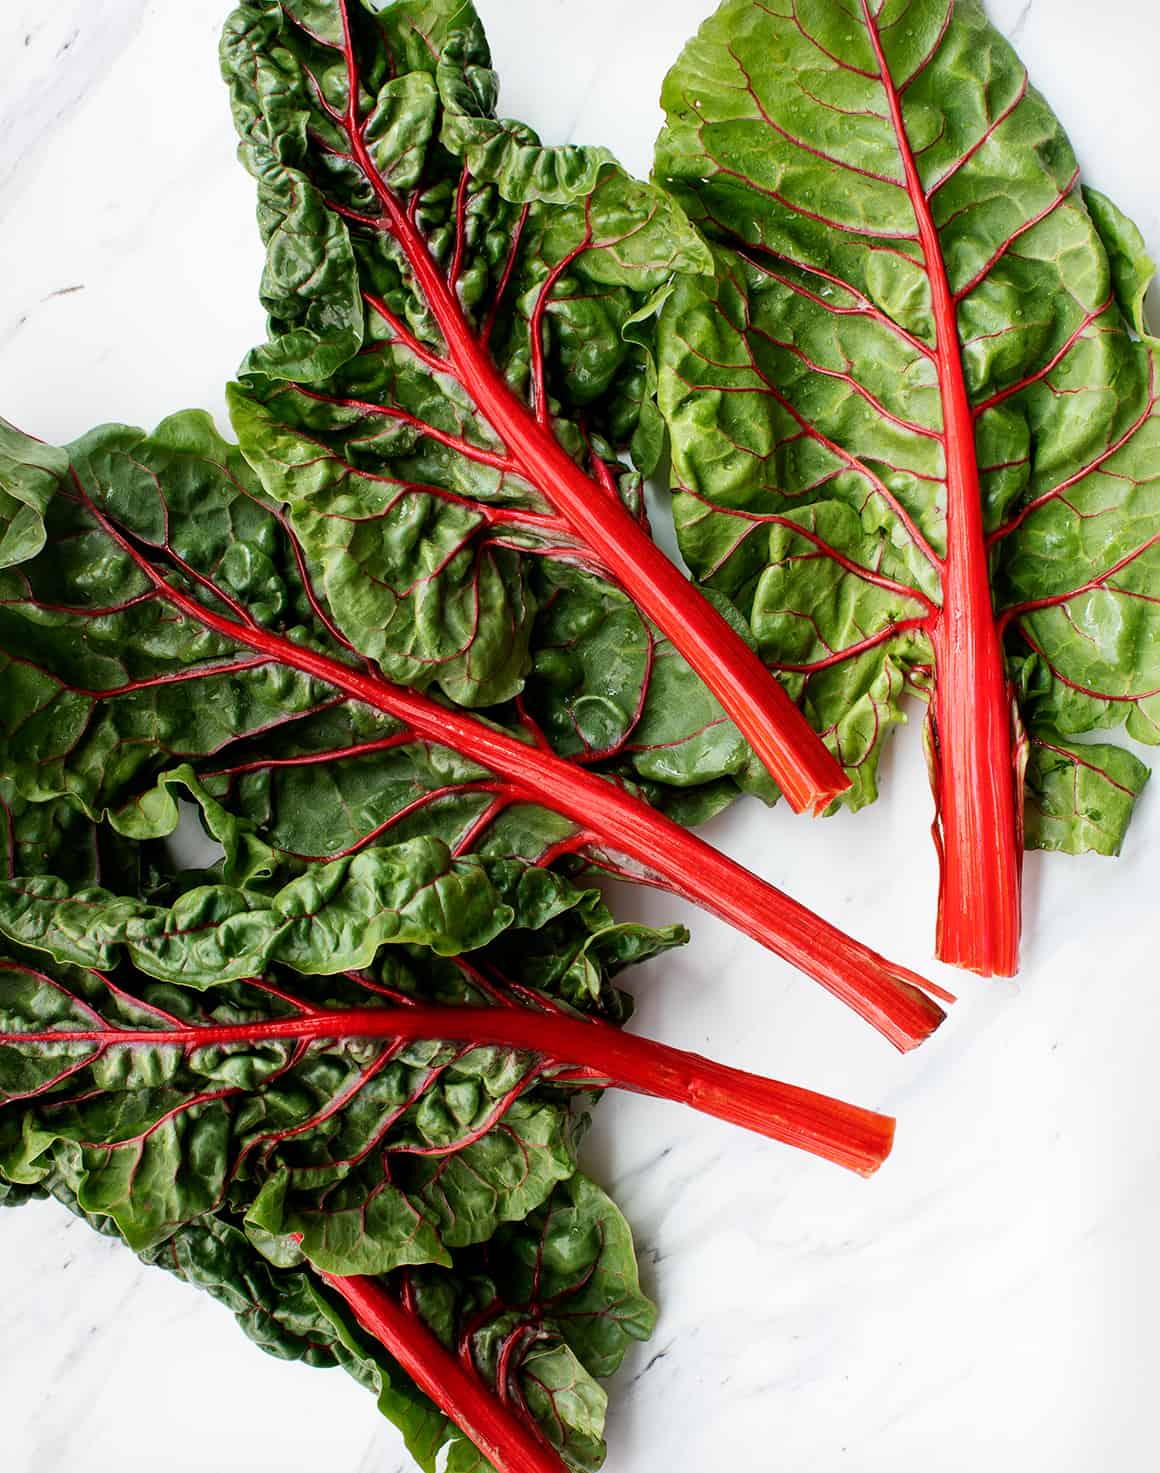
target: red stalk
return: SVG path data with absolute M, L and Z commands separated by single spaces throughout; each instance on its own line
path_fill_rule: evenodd
M 544 1057 L 552 1063 L 580 1067 L 591 1081 L 687 1105 L 702 1113 L 803 1150 L 865 1176 L 873 1175 L 889 1154 L 893 1143 L 894 1120 L 818 1094 L 752 1074 L 590 1020 L 513 1008 L 412 1007 L 318 1011 L 283 1019 L 228 1025 L 195 1025 L 158 1029 L 90 1029 L 0 1034 L 0 1045 L 91 1043 L 99 1048 L 169 1046 L 194 1049 L 281 1040 L 380 1039 L 397 1043 L 436 1039 L 473 1045 L 512 1048 Z
M 510 1409 L 431 1332 L 381 1281 L 364 1276 L 344 1277 L 323 1273 L 322 1278 L 351 1308 L 362 1327 L 379 1342 L 417 1385 L 470 1439 L 498 1473 L 568 1473 L 566 1465 L 531 1424 Z
M 543 424 L 509 389 L 486 348 L 467 321 L 453 288 L 431 255 L 417 227 L 384 182 L 367 150 L 358 113 L 359 78 L 345 0 L 339 0 L 344 29 L 349 101 L 344 123 L 354 156 L 375 191 L 383 211 L 382 225 L 401 247 L 445 340 L 448 364 L 506 448 L 508 467 L 539 489 L 571 529 L 679 651 L 717 697 L 774 778 L 795 812 L 821 813 L 851 783 L 778 682 L 749 647 L 656 545 L 618 499 L 614 501 L 566 455 L 545 417 Z
M 919 1045 L 946 1017 L 927 992 L 953 1002 L 952 996 L 863 946 L 617 785 L 537 746 L 528 745 L 460 710 L 445 708 L 423 694 L 357 670 L 248 622 L 242 623 L 215 612 L 170 585 L 85 496 L 85 500 L 102 526 L 121 545 L 166 601 L 191 618 L 240 645 L 323 682 L 351 697 L 406 723 L 418 737 L 457 750 L 506 780 L 511 800 L 543 805 L 580 825 L 592 845 L 627 858 L 644 869 L 643 881 L 675 893 L 730 923 L 819 982 L 904 1051 Z
M 901 156 L 931 288 L 947 473 L 947 553 L 942 572 L 943 608 L 930 622 L 937 672 L 930 721 L 941 873 L 936 954 L 944 961 L 985 976 L 1012 976 L 1017 971 L 1021 920 L 1022 829 L 1012 705 L 992 598 L 972 412 L 959 347 L 957 313 L 933 216 L 906 130 L 899 93 L 890 73 L 869 0 L 861 0 L 865 23 L 875 51 Z

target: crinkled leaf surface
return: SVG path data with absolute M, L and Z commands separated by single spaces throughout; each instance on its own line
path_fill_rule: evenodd
M 486 1246 L 455 1251 L 447 1268 L 401 1271 L 383 1282 L 409 1294 L 415 1314 L 447 1347 L 466 1357 L 485 1385 L 498 1388 L 528 1408 L 570 1467 L 586 1471 L 600 1466 L 606 1394 L 598 1382 L 616 1370 L 630 1342 L 651 1336 L 655 1309 L 641 1292 L 631 1233 L 613 1202 L 579 1172 L 561 1183 L 525 1222 L 503 1227 Z M 320 1368 L 341 1367 L 376 1396 L 380 1410 L 400 1429 L 418 1466 L 433 1473 L 441 1450 L 450 1444 L 448 1467 L 480 1470 L 488 1466 L 459 1430 L 423 1396 L 389 1355 L 354 1320 L 347 1306 L 301 1260 L 277 1265 L 264 1255 L 236 1212 L 226 1206 L 181 1227 L 139 1256 L 222 1302 L 248 1337 L 268 1354 Z M 86 1212 L 64 1178 L 56 1174 L 35 1192 L 54 1197 L 98 1231 L 120 1236 L 108 1220 Z M 7 1188 L 10 1206 L 21 1189 Z
M 283 965 L 310 976 L 369 965 L 385 944 L 421 945 L 442 956 L 481 948 L 516 920 L 519 882 L 537 886 L 541 872 L 511 865 L 512 885 L 495 883 L 484 862 L 475 857 L 453 860 L 445 844 L 435 839 L 415 839 L 401 845 L 370 847 L 353 858 L 312 865 L 274 892 L 225 883 L 193 886 L 167 905 L 90 886 L 75 892 L 57 877 L 19 877 L 0 883 L 0 917 L 8 934 L 69 962 L 110 968 L 124 957 L 149 974 L 179 985 L 206 988 L 259 973 L 268 965 Z M 506 882 L 509 869 L 500 861 L 500 873 Z
M 58 479 L 67 469 L 67 458 L 61 450 L 34 441 L 0 418 L 0 569 L 20 562 L 37 553 L 45 544 L 44 512 Z
M 611 980 L 621 968 L 680 940 L 683 933 L 616 924 L 597 893 L 513 858 L 457 857 L 433 834 L 332 859 L 305 859 L 265 843 L 260 824 L 231 806 L 237 785 L 219 781 L 221 800 L 187 763 L 167 767 L 150 795 L 181 807 L 194 803 L 222 855 L 208 871 L 178 872 L 151 832 L 133 839 L 88 816 L 71 792 L 31 801 L 8 779 L 1 789 L 11 875 L 0 887 L 0 1204 L 13 1206 L 48 1191 L 155 1262 L 226 1303 L 255 1342 L 274 1354 L 316 1365 L 341 1364 L 372 1390 L 422 1468 L 433 1470 L 441 1446 L 466 1467 L 479 1457 L 457 1428 L 429 1403 L 311 1272 L 398 1274 L 401 1265 L 438 1265 L 437 1289 L 411 1289 L 436 1332 L 469 1337 L 472 1363 L 485 1386 L 500 1378 L 575 1469 L 595 1468 L 603 1458 L 604 1378 L 617 1365 L 627 1339 L 651 1332 L 652 1308 L 640 1295 L 628 1229 L 607 1197 L 575 1175 L 575 1147 L 585 1119 L 572 1102 L 595 1088 L 582 1071 L 510 1048 L 421 1040 L 271 1036 L 269 1028 L 326 1010 L 562 1006 L 619 1023 L 629 1007 Z M 164 1041 L 174 1031 L 236 1027 L 245 1036 L 201 1046 Z M 335 719 L 333 708 L 307 716 L 307 723 Z
M 221 439 L 206 416 L 192 411 L 166 420 L 152 435 L 120 426 L 103 426 L 69 448 L 71 466 L 44 507 L 48 546 L 0 575 L 0 798 L 40 803 L 63 798 L 126 837 L 143 840 L 171 833 L 190 782 L 229 807 L 283 857 L 305 861 L 355 853 L 381 836 L 438 835 L 454 848 L 538 858 L 577 832 L 565 819 L 499 792 L 490 773 L 446 749 L 426 743 L 387 717 L 276 661 L 241 650 L 233 640 L 170 607 L 133 558 L 143 552 L 160 575 L 204 608 L 333 656 L 358 669 L 358 656 L 338 630 L 317 589 L 317 571 L 283 513 L 269 501 L 240 453 Z M 569 756 L 650 784 L 649 794 L 662 807 L 691 789 L 711 806 L 745 787 L 767 793 L 767 780 L 735 729 L 672 647 L 649 631 L 625 596 L 581 570 L 554 564 L 543 569 L 535 666 L 521 698 L 488 714 L 530 739 L 542 729 Z
M 245 1205 L 255 1228 L 275 1239 L 298 1233 L 310 1259 L 331 1272 L 383 1272 L 404 1262 L 447 1262 L 447 1246 L 488 1237 L 500 1219 L 523 1216 L 573 1169 L 566 1102 L 528 1096 L 519 1087 L 536 1079 L 532 1064 L 494 1050 L 473 1051 L 436 1041 L 406 1047 L 337 1038 L 303 1049 L 297 1041 L 270 1039 L 183 1049 L 167 1043 L 44 1042 L 44 1033 L 136 1029 L 256 1022 L 283 1016 L 257 983 L 199 997 L 142 982 L 132 994 L 122 982 L 53 966 L 17 952 L 3 967 L 3 1090 L 0 1167 L 10 1180 L 29 1183 L 59 1171 L 86 1211 L 111 1217 L 133 1247 L 144 1249 L 226 1202 Z M 294 992 L 300 1011 L 319 1004 L 317 988 Z M 327 990 L 331 1007 L 352 1001 L 336 984 Z
M 482 29 L 470 3 L 403 0 L 383 8 L 349 5 L 350 58 L 359 80 L 354 123 L 339 4 L 304 7 L 254 0 L 234 12 L 222 52 L 245 162 L 259 185 L 259 221 L 269 250 L 262 295 L 270 314 L 270 340 L 250 356 L 231 400 L 235 430 L 266 491 L 283 504 L 318 577 L 318 585 L 345 636 L 396 680 L 440 688 L 458 702 L 483 707 L 519 694 L 530 669 L 537 609 L 551 593 L 539 571 L 542 556 L 592 563 L 509 456 L 473 387 L 449 363 L 426 280 L 382 215 L 384 189 L 417 232 L 423 262 L 454 295 L 466 332 L 485 344 L 504 381 L 521 399 L 551 405 L 553 430 L 570 455 L 593 472 L 592 495 L 636 497 L 639 482 L 617 459 L 623 450 L 647 473 L 659 457 L 661 428 L 651 391 L 655 382 L 647 320 L 677 269 L 702 269 L 706 250 L 670 198 L 624 174 L 603 150 L 543 147 L 529 128 L 495 118 L 496 83 Z
M 596 1470 L 604 1459 L 603 1428 L 607 1396 L 599 1382 L 617 1370 L 631 1342 L 650 1338 L 655 1322 L 655 1308 L 641 1291 L 630 1229 L 614 1203 L 590 1180 L 578 1173 L 557 1186 L 546 1203 L 521 1223 L 502 1226 L 488 1244 L 455 1255 L 453 1270 L 424 1268 L 407 1274 L 417 1309 L 449 1348 L 461 1347 L 464 1325 L 471 1325 L 471 1361 L 487 1380 L 527 1407 L 571 1467 Z M 467 1469 L 487 1468 L 474 1448 L 465 1443 L 453 1449 L 448 1467 Z
M 422 1004 L 449 1007 L 548 997 L 619 1021 L 626 1009 L 609 981 L 617 969 L 680 940 L 682 933 L 616 925 L 595 892 L 577 890 L 557 875 L 511 861 L 455 860 L 438 840 L 424 839 L 305 869 L 287 882 L 275 870 L 250 887 L 175 876 L 149 900 L 37 874 L 0 883 L 0 928 L 10 959 L 0 964 L 0 1090 L 0 1168 L 7 1180 L 29 1183 L 59 1171 L 87 1211 L 110 1215 L 133 1246 L 145 1247 L 224 1202 L 246 1205 L 252 1224 L 272 1239 L 297 1234 L 319 1266 L 337 1273 L 382 1272 L 404 1262 L 445 1262 L 447 1249 L 486 1240 L 500 1221 L 522 1220 L 575 1165 L 568 1101 L 543 1061 L 509 1049 L 393 1039 L 267 1036 L 258 1025 L 335 1010 Z M 180 1045 L 165 1040 L 173 1031 L 228 1026 L 257 1028 L 243 1038 Z
M 689 45 L 664 86 L 668 124 L 658 144 L 657 175 L 718 243 L 714 276 L 686 279 L 662 313 L 661 404 L 672 431 L 681 547 L 697 576 L 732 599 L 750 622 L 764 658 L 782 676 L 854 778 L 853 804 L 874 799 L 881 747 L 909 689 L 927 695 L 937 674 L 930 632 L 944 605 L 948 472 L 938 354 L 958 351 L 969 397 L 995 611 L 1027 738 L 1027 842 L 1055 849 L 1116 853 L 1147 770 L 1132 755 L 1087 736 L 1110 726 L 1155 744 L 1160 706 L 1160 449 L 1156 349 L 1146 335 L 1141 302 L 1152 271 L 1138 233 L 1104 197 L 1079 192 L 1076 161 L 1062 129 L 977 0 L 727 0 Z M 927 209 L 951 296 L 958 343 L 937 342 L 933 279 L 915 221 Z

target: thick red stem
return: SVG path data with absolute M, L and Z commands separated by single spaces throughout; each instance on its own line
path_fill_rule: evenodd
M 923 250 L 936 328 L 947 481 L 947 551 L 943 576 L 943 610 L 931 628 L 937 670 L 931 718 L 941 876 L 936 954 L 944 961 L 986 976 L 1011 976 L 1017 971 L 1021 920 L 1022 825 L 1014 739 L 1013 706 L 992 599 L 972 411 L 962 366 L 955 299 L 950 287 L 937 230 L 906 129 L 899 92 L 892 79 L 869 0 L 861 0 L 864 18 L 878 61 Z
M 566 1465 L 530 1423 L 504 1405 L 498 1396 L 471 1371 L 379 1280 L 363 1276 L 346 1278 L 324 1273 L 321 1278 L 347 1303 L 364 1329 L 385 1348 L 414 1382 L 469 1438 L 498 1473 L 568 1473 Z
M 514 469 L 540 491 L 650 619 L 660 628 L 720 701 L 780 787 L 792 809 L 820 814 L 851 782 L 762 661 L 659 548 L 620 502 L 612 502 L 566 453 L 550 429 L 509 388 L 486 348 L 467 321 L 454 291 L 432 257 L 419 230 L 382 179 L 367 148 L 357 113 L 358 73 L 348 26 L 346 44 L 350 97 L 347 121 L 353 153 L 380 200 L 386 225 L 407 258 L 420 291 L 444 337 L 448 361 L 507 450 Z
M 903 1051 L 915 1047 L 936 1029 L 946 1015 L 926 992 L 954 1001 L 948 994 L 863 946 L 617 785 L 539 747 L 530 746 L 459 709 L 447 709 L 421 693 L 362 672 L 262 628 L 241 623 L 217 613 L 173 587 L 94 505 L 94 514 L 171 605 L 234 642 L 320 680 L 351 697 L 402 721 L 419 737 L 467 755 L 509 783 L 513 799 L 540 804 L 572 820 L 608 851 L 624 856 L 642 868 L 644 881 L 664 888 L 721 917 L 825 986 Z
M 169 1046 L 186 1049 L 248 1045 L 277 1040 L 379 1039 L 395 1043 L 437 1039 L 477 1046 L 512 1048 L 540 1056 L 551 1064 L 580 1066 L 593 1081 L 674 1102 L 807 1152 L 866 1176 L 873 1174 L 891 1152 L 894 1120 L 831 1098 L 730 1067 L 599 1023 L 556 1013 L 513 1008 L 413 1007 L 317 1011 L 282 1019 L 236 1024 L 191 1025 L 159 1029 L 100 1028 L 0 1034 L 0 1045 L 90 1043 L 100 1048 Z

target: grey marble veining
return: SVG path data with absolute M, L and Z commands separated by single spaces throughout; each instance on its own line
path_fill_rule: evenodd
M 655 1340 L 632 1355 L 612 1391 L 609 1473 L 929 1473 L 1149 1473 L 1156 1465 L 1151 1409 L 1160 1300 L 1160 1104 L 1153 1083 L 1160 1039 L 1155 957 L 1160 805 L 1147 798 L 1121 862 L 1030 859 L 1026 967 L 1015 985 L 949 980 L 964 993 L 952 1026 L 904 1061 L 821 993 L 712 920 L 693 914 L 694 945 L 640 973 L 638 1026 L 671 1042 L 898 1113 L 897 1154 L 870 1185 L 652 1100 L 610 1097 L 599 1110 L 587 1157 L 634 1221 L 646 1280 L 663 1311 Z M 5 267 L 0 302 L 0 412 L 47 439 L 66 439 L 105 417 L 149 423 L 185 403 L 220 410 L 222 382 L 262 329 L 254 293 L 260 262 L 250 185 L 238 166 L 214 49 L 225 0 L 9 0 L 0 15 L 0 223 Z M 218 1308 L 47 1206 L 0 1214 L 0 1412 L 6 1473 L 401 1473 L 409 1464 L 368 1397 L 342 1375 L 281 1365 L 252 1349 Z M 607 143 L 635 170 L 647 171 L 662 72 L 709 6 L 699 0 L 479 0 L 504 79 L 504 106 L 553 138 Z M 907 964 L 928 967 L 935 884 L 925 780 L 915 728 L 887 758 L 878 817 L 810 825 L 745 806 L 712 826 L 731 853 Z M 1114 196 L 1160 251 L 1154 0 L 992 0 L 991 7 L 1071 131 L 1090 180 Z M 674 918 L 676 903 L 630 891 L 617 899 L 624 912 Z

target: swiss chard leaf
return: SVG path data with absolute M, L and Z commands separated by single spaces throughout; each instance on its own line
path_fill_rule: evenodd
M 57 875 L 70 884 L 83 885 L 97 880 L 101 871 L 98 829 L 66 797 L 35 803 L 22 796 L 10 780 L 0 779 L 0 851 L 6 856 L 6 875 Z
M 155 779 L 182 757 L 215 754 L 234 741 L 279 727 L 322 708 L 333 694 L 293 671 L 271 668 L 269 661 L 240 659 L 234 644 L 192 621 L 162 617 L 155 589 L 74 488 L 93 486 L 101 503 L 140 541 L 164 550 L 198 588 L 213 578 L 214 607 L 247 606 L 250 619 L 287 628 L 297 639 L 310 639 L 318 628 L 292 561 L 285 567 L 278 522 L 254 495 L 242 457 L 222 441 L 206 416 L 191 412 L 165 421 L 151 438 L 119 426 L 93 432 L 71 449 L 72 484 L 65 478 L 45 510 L 50 548 L 0 574 L 4 772 L 23 796 L 37 802 L 67 795 L 95 820 L 107 815 L 117 830 L 139 839 L 169 833 L 177 820 L 176 802 Z
M 165 791 L 195 800 L 224 852 L 213 871 L 175 874 L 154 843 L 125 841 L 62 796 L 33 803 L 5 789 L 13 860 L 27 861 L 27 873 L 5 882 L 0 911 L 0 1204 L 12 1206 L 49 1192 L 153 1261 L 222 1300 L 263 1349 L 314 1365 L 342 1365 L 370 1388 L 425 1470 L 446 1444 L 460 1466 L 485 1466 L 460 1429 L 425 1398 L 315 1272 L 349 1275 L 428 1265 L 422 1282 L 395 1277 L 425 1334 L 445 1334 L 465 1356 L 480 1397 L 502 1395 L 579 1471 L 601 1463 L 606 1395 L 598 1381 L 616 1367 L 628 1339 L 649 1334 L 654 1312 L 640 1293 L 628 1229 L 607 1197 L 575 1175 L 575 1145 L 585 1119 L 570 1103 L 605 1084 L 609 1071 L 583 1063 L 594 1023 L 580 1024 L 579 1055 L 553 1059 L 534 1020 L 528 1044 L 474 1043 L 455 1018 L 536 1009 L 547 1021 L 576 1007 L 615 1022 L 628 1012 L 613 974 L 681 938 L 614 922 L 597 894 L 514 860 L 457 859 L 430 837 L 329 862 L 297 863 L 263 845 L 250 824 L 215 802 L 186 766 L 164 775 Z M 94 884 L 131 873 L 124 851 L 142 850 L 129 894 Z
M 454 1269 L 419 1269 L 407 1275 L 417 1310 L 450 1349 L 463 1347 L 463 1327 L 470 1325 L 470 1361 L 485 1379 L 528 1408 L 571 1467 L 597 1469 L 604 1459 L 603 1428 L 607 1395 L 600 1383 L 619 1367 L 631 1342 L 649 1339 L 655 1324 L 655 1308 L 641 1291 L 630 1229 L 612 1200 L 580 1172 L 557 1186 L 546 1203 L 523 1222 L 502 1227 L 486 1246 L 456 1255 Z M 453 1452 L 450 1467 L 476 1468 L 478 1453 L 466 1443 Z
M 684 932 L 616 924 L 596 892 L 577 889 L 557 874 L 506 860 L 453 859 L 445 845 L 429 837 L 291 871 L 269 855 L 248 881 L 231 883 L 213 874 L 155 874 L 151 899 L 35 873 L 0 883 L 0 928 L 10 960 L 0 964 L 0 1174 L 27 1185 L 60 1174 L 86 1211 L 109 1215 L 133 1247 L 146 1248 L 183 1223 L 229 1202 L 270 1240 L 296 1234 L 321 1268 L 338 1273 L 383 1272 L 404 1262 L 445 1262 L 448 1249 L 488 1239 L 500 1221 L 523 1220 L 574 1167 L 569 1088 L 553 1082 L 561 1067 L 515 1048 L 444 1042 L 438 1026 L 453 1009 L 504 1004 L 578 1008 L 616 1022 L 628 1011 L 611 979 L 622 967 L 681 941 Z M 392 1034 L 382 1008 L 431 1009 L 431 1032 Z M 325 1014 L 375 1010 L 369 1035 L 327 1031 Z M 76 842 L 66 828 L 42 852 L 53 867 Z M 316 1020 L 310 1039 L 294 1032 L 294 1020 Z M 581 1070 L 575 1084 L 590 1091 L 590 1075 Z M 234 863 L 228 847 L 218 869 Z
M 61 450 L 31 440 L 4 420 L 0 420 L 0 569 L 25 560 L 40 551 L 45 541 L 44 512 L 60 477 L 67 471 L 67 457 Z
M 670 199 L 624 174 L 603 150 L 543 148 L 529 129 L 494 118 L 496 88 L 481 27 L 470 5 L 402 2 L 375 14 L 350 6 L 351 57 L 359 69 L 361 132 L 352 133 L 341 6 L 299 8 L 260 1 L 240 7 L 227 28 L 222 55 L 246 163 L 259 183 L 259 218 L 269 253 L 262 294 L 271 316 L 271 340 L 252 354 L 231 401 L 235 430 L 268 493 L 284 503 L 342 633 L 395 679 L 439 688 L 466 705 L 493 705 L 522 691 L 537 607 L 546 595 L 530 548 L 593 563 L 521 468 L 513 466 L 496 427 L 451 362 L 422 268 L 429 261 L 510 389 L 551 403 L 553 429 L 570 454 L 599 472 L 614 497 L 618 450 L 632 447 L 641 470 L 652 470 L 659 454 L 660 424 L 647 385 L 653 369 L 640 322 L 680 268 L 700 268 L 705 249 Z M 410 257 L 399 236 L 374 227 L 382 188 L 408 213 L 425 247 L 421 262 Z
M 578 1173 L 559 1184 L 542 1207 L 525 1222 L 502 1230 L 485 1248 L 458 1251 L 447 1268 L 409 1271 L 384 1280 L 405 1289 L 417 1320 L 468 1361 L 483 1385 L 497 1391 L 527 1407 L 571 1467 L 584 1471 L 600 1466 L 606 1394 L 599 1383 L 617 1368 L 630 1342 L 651 1335 L 656 1311 L 640 1289 L 631 1233 L 614 1204 L 594 1183 Z M 341 1367 L 376 1396 L 380 1411 L 401 1431 L 418 1467 L 433 1473 L 440 1450 L 450 1444 L 450 1466 L 487 1467 L 453 1422 L 436 1409 L 378 1343 L 361 1328 L 345 1303 L 303 1262 L 277 1265 L 262 1253 L 236 1213 L 224 1207 L 182 1227 L 140 1256 L 224 1304 L 248 1338 L 270 1355 L 319 1368 Z M 99 1231 L 118 1235 L 107 1219 L 86 1212 L 63 1177 L 54 1176 L 44 1190 Z
M 210 610 L 243 615 L 248 622 L 350 661 L 353 654 L 318 597 L 315 565 L 236 449 L 223 442 L 206 416 L 190 411 L 167 420 L 151 435 L 115 425 L 98 429 L 70 448 L 71 469 L 44 510 L 51 547 L 0 573 L 2 773 L 18 796 L 39 802 L 67 794 L 93 818 L 107 817 L 118 832 L 141 840 L 172 832 L 180 810 L 168 776 L 184 758 L 206 790 L 261 827 L 275 850 L 305 859 L 352 853 L 381 835 L 437 834 L 453 846 L 536 858 L 578 833 L 574 823 L 496 792 L 494 773 L 451 751 L 423 741 L 389 718 L 273 660 L 240 657 L 236 643 L 187 618 L 157 616 L 165 601 L 131 556 L 142 545 Z M 545 568 L 536 663 L 522 703 L 495 711 L 515 731 L 540 730 L 587 764 L 646 778 L 660 807 L 687 786 L 770 792 L 768 780 L 732 724 L 668 642 L 654 637 L 624 594 L 572 568 Z
M 382 1039 L 320 1037 L 306 1045 L 278 1024 L 328 1011 L 383 1006 L 381 990 L 418 967 L 414 958 L 376 968 L 383 981 L 330 979 L 324 987 L 292 982 L 272 971 L 271 980 L 216 988 L 202 997 L 119 970 L 112 976 L 50 963 L 15 948 L 3 967 L 0 1060 L 3 1081 L 0 1170 L 9 1181 L 31 1184 L 59 1173 L 86 1211 L 111 1217 L 130 1245 L 142 1250 L 166 1239 L 175 1227 L 229 1204 L 245 1209 L 252 1228 L 270 1240 L 296 1237 L 311 1260 L 332 1273 L 382 1273 L 403 1263 L 447 1262 L 448 1248 L 485 1240 L 500 1221 L 521 1219 L 575 1168 L 566 1094 L 538 1084 L 544 1072 L 535 1059 L 511 1050 L 390 1037 L 387 1017 Z M 178 1045 L 170 1040 L 180 1031 L 198 1030 L 211 1041 Z M 221 1044 L 214 1029 L 234 1028 Z
M 231 417 L 245 456 L 285 513 L 343 638 L 392 678 L 480 708 L 519 696 L 540 659 L 536 613 L 557 595 L 554 562 L 582 571 L 588 603 L 608 602 L 599 582 L 618 586 L 617 638 L 630 640 L 637 657 L 595 679 L 582 658 L 573 662 L 567 733 L 587 745 L 622 747 L 643 704 L 651 619 L 724 703 L 796 807 L 813 806 L 843 785 L 838 769 L 736 631 L 653 546 L 642 523 L 641 479 L 658 465 L 664 430 L 655 402 L 654 316 L 678 272 L 708 270 L 708 248 L 670 196 L 625 174 L 603 149 L 544 147 L 528 127 L 496 118 L 497 84 L 478 17 L 464 0 L 401 0 L 382 8 L 354 0 L 302 7 L 247 0 L 228 23 L 221 53 L 246 164 L 259 186 L 259 223 L 268 249 L 262 294 L 269 313 L 269 340 L 250 355 L 231 394 Z
M 680 546 L 699 579 L 731 598 L 750 622 L 760 649 L 848 769 L 855 807 L 875 799 L 881 748 L 910 691 L 931 698 L 929 741 L 945 849 L 942 954 L 980 970 L 1011 970 L 1017 938 L 1019 817 L 1027 768 L 1027 842 L 1070 851 L 1116 852 L 1147 771 L 1130 754 L 1083 739 L 1095 729 L 1122 725 L 1137 740 L 1157 741 L 1160 448 L 1156 349 L 1145 333 L 1141 299 L 1152 274 L 1138 233 L 1105 198 L 1079 193 L 1076 161 L 1062 129 L 977 0 L 799 0 L 798 4 L 727 0 L 686 49 L 664 86 L 668 125 L 658 143 L 656 172 L 718 244 L 713 276 L 686 279 L 662 312 L 660 399 L 672 433 Z M 967 904 L 971 873 L 985 909 Z

